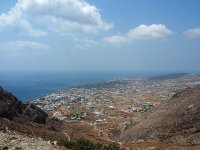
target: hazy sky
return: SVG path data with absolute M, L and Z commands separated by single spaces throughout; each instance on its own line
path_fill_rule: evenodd
M 200 1 L 196 0 L 0 0 L 0 70 L 68 70 L 81 71 L 85 70 L 94 71 L 102 71 L 104 70 L 115 71 L 200 71 Z

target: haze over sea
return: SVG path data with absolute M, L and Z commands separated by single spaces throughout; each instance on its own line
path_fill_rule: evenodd
M 110 80 L 119 78 L 128 77 L 145 77 L 153 75 L 157 74 L 156 73 L 138 72 L 1 72 L 0 75 L 0 86 L 1 86 L 7 90 L 15 94 L 15 96 L 21 100 L 29 100 L 46 95 L 47 94 L 55 92 L 71 87 L 84 84 L 93 83 Z
M 156 75 L 170 73 L 168 72 L 107 72 L 96 72 L 92 71 L 94 72 L 1 72 L 0 75 L 0 86 L 1 86 L 5 89 L 13 93 L 19 99 L 24 101 L 27 100 L 31 100 L 57 91 L 76 86 L 86 84 L 94 83 L 98 82 L 111 80 L 119 78 L 130 77 L 147 77 Z

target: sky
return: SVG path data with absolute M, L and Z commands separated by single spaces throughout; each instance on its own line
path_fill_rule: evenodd
M 200 1 L 196 0 L 115 0 L 0 0 L 0 70 L 3 71 L 146 71 L 144 72 L 152 71 L 195 72 L 200 72 Z

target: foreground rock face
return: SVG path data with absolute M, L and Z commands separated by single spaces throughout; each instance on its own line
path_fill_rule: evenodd
M 200 85 L 199 85 L 192 88 L 188 88 L 175 94 L 172 99 L 167 101 L 156 110 L 153 112 L 146 114 L 141 117 L 134 120 L 134 124 L 122 134 L 121 139 L 126 141 L 130 140 L 132 141 L 145 140 L 143 141 L 150 140 L 157 140 L 162 142 L 166 142 L 182 144 L 200 144 Z
M 13 95 L 10 93 L 6 91 L 2 88 L 0 86 L 0 117 L 10 119 L 10 120 L 14 118 L 12 117 L 17 117 L 25 115 L 27 117 L 29 117 L 29 120 L 39 124 L 44 123 L 42 124 L 46 123 L 46 120 L 48 116 L 46 112 L 45 112 L 39 108 L 32 104 L 24 104 L 20 101 Z
M 22 113 L 22 102 L 18 101 L 17 98 L 10 93 L 6 91 L 2 88 L 0 86 L 0 117 L 11 119 L 15 116 L 17 116 L 17 115 Z
M 41 124 L 45 124 L 46 123 L 46 119 L 48 116 L 48 114 L 39 108 L 37 107 L 33 104 L 24 104 L 24 107 L 23 114 L 30 117 L 33 122 Z
M 29 103 L 25 104 L 18 100 L 15 96 L 1 88 L 0 89 L 0 131 L 5 129 L 6 128 L 10 130 L 25 134 L 34 137 L 41 137 L 42 139 L 54 141 L 60 139 L 65 138 L 65 135 L 61 132 L 62 122 L 57 121 L 50 118 L 48 118 L 48 114 L 33 104 Z

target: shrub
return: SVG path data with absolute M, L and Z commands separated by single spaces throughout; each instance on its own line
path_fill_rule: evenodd
M 118 143 L 112 142 L 114 143 L 109 143 L 109 144 L 105 146 L 104 150 L 120 150 L 120 145 Z
M 64 147 L 72 149 L 74 145 L 74 142 L 69 141 L 65 139 L 62 139 L 58 141 L 57 144 L 61 146 L 65 146 Z
M 98 142 L 96 143 L 91 141 L 87 139 L 82 138 L 80 139 L 79 139 L 75 141 L 69 141 L 65 139 L 59 140 L 57 144 L 73 150 L 120 150 L 120 147 L 118 143 L 110 143 L 105 145 L 105 144 Z

